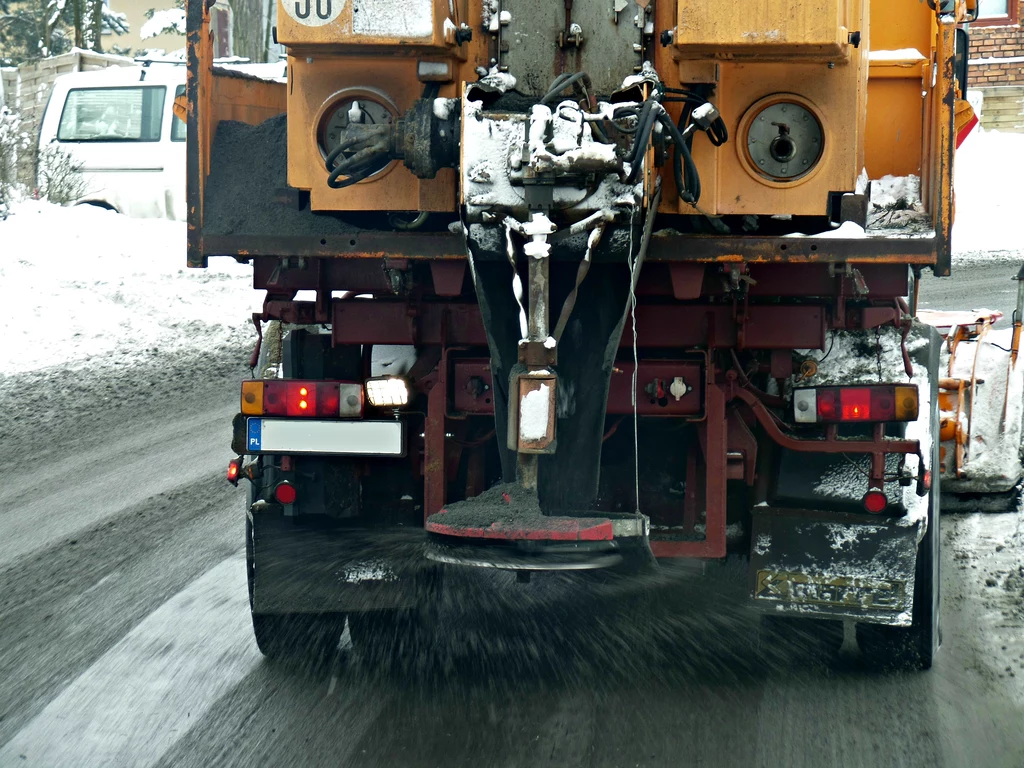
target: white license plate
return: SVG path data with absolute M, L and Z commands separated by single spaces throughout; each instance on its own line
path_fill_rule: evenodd
M 401 421 L 331 421 L 255 418 L 247 419 L 247 453 L 328 454 L 366 456 L 393 456 L 400 457 L 405 455 L 404 427 Z

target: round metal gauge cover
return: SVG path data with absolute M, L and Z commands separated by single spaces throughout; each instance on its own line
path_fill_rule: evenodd
M 353 95 L 338 99 L 328 110 L 321 119 L 317 135 L 320 152 L 325 159 L 341 142 L 348 127 L 354 123 L 366 125 L 390 125 L 393 120 L 392 111 L 384 104 L 364 96 Z M 378 167 L 374 167 L 369 175 L 379 173 L 392 161 L 385 156 L 380 159 Z M 354 155 L 356 150 L 343 152 L 346 158 Z
M 810 109 L 796 102 L 779 101 L 766 106 L 751 120 L 744 139 L 745 149 L 750 165 L 761 175 L 769 179 L 780 181 L 792 181 L 800 178 L 815 168 L 821 158 L 824 146 L 824 132 L 818 119 Z

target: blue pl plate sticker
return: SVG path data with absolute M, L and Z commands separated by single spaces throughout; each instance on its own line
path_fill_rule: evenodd
M 248 418 L 248 429 L 247 447 L 249 451 L 260 451 L 262 442 L 262 419 L 256 418 Z

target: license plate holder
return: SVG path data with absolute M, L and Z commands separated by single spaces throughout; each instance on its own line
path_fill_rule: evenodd
M 406 441 L 404 423 L 398 420 L 378 421 L 351 420 L 347 421 L 267 418 L 249 416 L 247 420 L 246 439 L 246 453 L 251 455 L 268 454 L 294 454 L 405 457 L 406 453 Z

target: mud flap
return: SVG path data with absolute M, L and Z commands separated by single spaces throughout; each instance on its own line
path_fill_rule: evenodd
M 766 613 L 835 619 L 851 619 L 861 622 L 907 627 L 912 624 L 916 563 L 920 540 L 925 533 L 923 520 L 903 525 L 898 521 L 866 520 L 861 516 L 764 507 L 755 509 L 751 543 L 751 597 L 756 608 Z
M 296 524 L 293 519 L 267 512 L 253 515 L 252 552 L 255 566 L 253 574 L 253 612 L 260 614 L 310 614 L 415 608 L 436 592 L 438 572 L 422 556 L 422 534 L 402 528 L 369 529 Z

